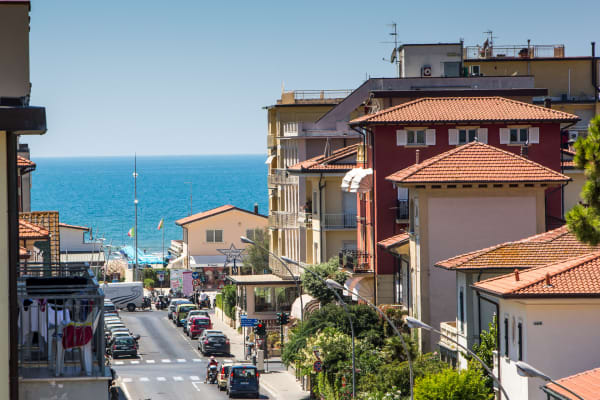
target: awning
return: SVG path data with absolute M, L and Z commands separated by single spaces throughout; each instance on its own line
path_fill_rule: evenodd
M 299 320 L 301 319 L 301 311 L 300 313 L 301 306 L 300 301 L 300 297 L 299 297 L 294 300 L 294 301 L 291 307 L 290 316 Z M 310 302 L 315 300 L 316 299 L 306 293 L 301 296 L 302 300 L 302 304 L 304 307 L 306 313 L 306 308 L 307 306 Z
M 352 300 L 358 301 L 359 297 L 355 295 L 358 294 L 363 297 L 372 302 L 374 298 L 374 281 L 372 276 L 360 276 L 347 279 L 344 285 L 346 289 L 348 295 L 352 295 Z
M 270 155 L 270 157 L 269 155 L 265 162 L 265 164 L 270 164 L 275 157 L 274 155 Z
M 373 185 L 372 180 L 373 170 L 370 168 L 366 169 L 362 168 L 354 168 L 345 175 L 342 181 L 341 187 L 343 191 L 355 193 L 363 193 L 367 192 L 371 190 Z

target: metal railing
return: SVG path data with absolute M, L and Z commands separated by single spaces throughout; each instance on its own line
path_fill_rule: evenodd
M 23 264 L 18 267 L 17 296 L 19 309 L 18 324 L 18 355 L 19 375 L 25 379 L 30 378 L 52 379 L 57 376 L 75 377 L 84 376 L 105 376 L 103 317 L 103 303 L 104 295 L 91 271 L 85 264 L 77 264 Z
M 283 267 L 282 263 L 277 258 L 270 254 L 269 255 L 269 268 L 271 269 L 272 273 L 283 278 L 287 279 L 291 279 L 289 271 Z M 300 268 L 296 265 L 290 264 L 286 264 L 292 273 L 296 276 L 300 276 L 301 274 Z
M 298 218 L 298 213 L 289 212 L 283 211 L 272 211 L 268 218 L 269 226 L 278 229 L 294 229 L 299 227 Z
M 301 227 L 312 228 L 312 220 L 313 214 L 309 212 L 299 212 L 298 215 L 298 221 Z
M 565 54 L 565 50 L 564 45 L 529 45 L 505 45 L 489 47 L 477 46 L 469 46 L 465 47 L 465 59 L 509 58 L 522 58 L 526 59 L 531 58 L 564 58 Z
M 439 344 L 450 350 L 455 351 L 458 349 L 456 343 L 458 339 L 458 332 L 456 324 L 456 321 L 450 321 L 446 322 L 440 322 L 440 330 L 444 336 L 441 335 Z
M 347 97 L 354 90 L 350 89 L 342 89 L 338 90 L 302 90 L 294 91 L 294 99 L 298 100 L 319 99 L 338 99 Z
M 356 228 L 357 224 L 356 213 L 343 213 L 339 214 L 327 213 L 323 215 L 323 227 L 326 229 L 351 229 Z
M 285 136 L 298 136 L 299 132 L 300 130 L 301 132 L 301 123 L 297 122 L 282 122 L 281 125 L 281 131 L 284 137 Z
M 396 214 L 396 219 L 399 220 L 408 220 L 409 218 L 409 201 L 408 199 L 404 200 L 397 199 Z
M 298 176 L 289 175 L 285 170 L 279 169 L 274 169 L 272 173 L 268 175 L 268 186 L 285 185 L 296 185 L 299 181 Z
M 342 249 L 339 253 L 339 263 L 340 267 L 351 270 L 356 273 L 367 272 L 372 272 L 373 270 L 371 263 L 371 255 L 367 252 L 355 250 Z

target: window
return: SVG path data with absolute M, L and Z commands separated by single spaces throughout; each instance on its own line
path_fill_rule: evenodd
M 523 360 L 523 346 L 522 341 L 523 339 L 522 334 L 523 336 L 522 327 L 522 323 L 520 322 L 519 321 L 517 329 L 518 333 L 518 360 L 521 361 Z
M 463 331 L 464 315 L 464 293 L 463 288 L 460 289 L 459 298 L 459 314 L 458 312 L 459 318 L 459 328 L 461 332 Z
M 458 130 L 459 138 L 459 144 L 464 144 L 469 143 L 473 141 L 477 138 L 477 129 L 460 129 Z
M 207 230 L 206 233 L 206 241 L 209 243 L 219 243 L 223 242 L 223 230 Z
M 263 288 L 259 287 L 254 287 L 255 305 L 255 312 L 276 312 L 283 311 L 287 312 L 291 311 L 292 302 L 298 297 L 296 287 L 279 287 L 275 288 L 271 287 L 267 287 Z
M 249 239 L 254 241 L 255 239 L 255 233 L 256 229 L 247 229 L 246 232 L 246 237 Z
M 425 130 L 407 130 L 407 144 L 410 145 L 426 145 Z
M 526 143 L 528 140 L 528 128 L 510 128 L 510 143 Z
M 470 71 L 470 75 L 473 76 L 480 76 L 481 74 L 480 70 L 480 66 L 478 65 L 473 65 L 469 67 Z
M 504 343 L 505 347 L 504 352 L 505 357 L 508 357 L 509 355 L 509 333 L 508 335 L 509 327 L 509 322 L 508 317 L 505 317 L 504 322 Z

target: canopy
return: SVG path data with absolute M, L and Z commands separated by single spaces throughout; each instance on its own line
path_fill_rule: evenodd
M 300 297 L 299 297 L 294 300 L 294 301 L 291 307 L 291 309 L 290 316 L 299 320 L 301 319 L 301 312 Z M 304 308 L 305 313 L 306 311 L 306 307 L 308 303 L 316 299 L 311 296 L 307 294 L 303 294 L 301 297 Z
M 371 190 L 373 185 L 373 179 L 372 181 L 373 172 L 372 168 L 355 168 L 346 173 L 342 181 L 341 187 L 343 191 L 355 193 L 365 193 Z
M 372 302 L 374 298 L 374 281 L 372 276 L 360 276 L 347 279 L 344 286 L 349 293 L 354 301 L 360 300 L 356 293 L 363 297 Z

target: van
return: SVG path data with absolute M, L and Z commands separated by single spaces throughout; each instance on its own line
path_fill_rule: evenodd
M 252 365 L 233 365 L 230 369 L 228 382 L 227 385 L 227 392 L 230 398 L 237 395 L 250 395 L 254 398 L 259 398 L 259 374 L 257 368 Z
M 141 308 L 143 303 L 143 282 L 120 282 L 118 283 L 106 283 L 101 286 L 104 292 L 105 298 L 110 299 L 115 306 L 120 309 L 126 308 L 128 311 L 133 312 L 137 308 Z

